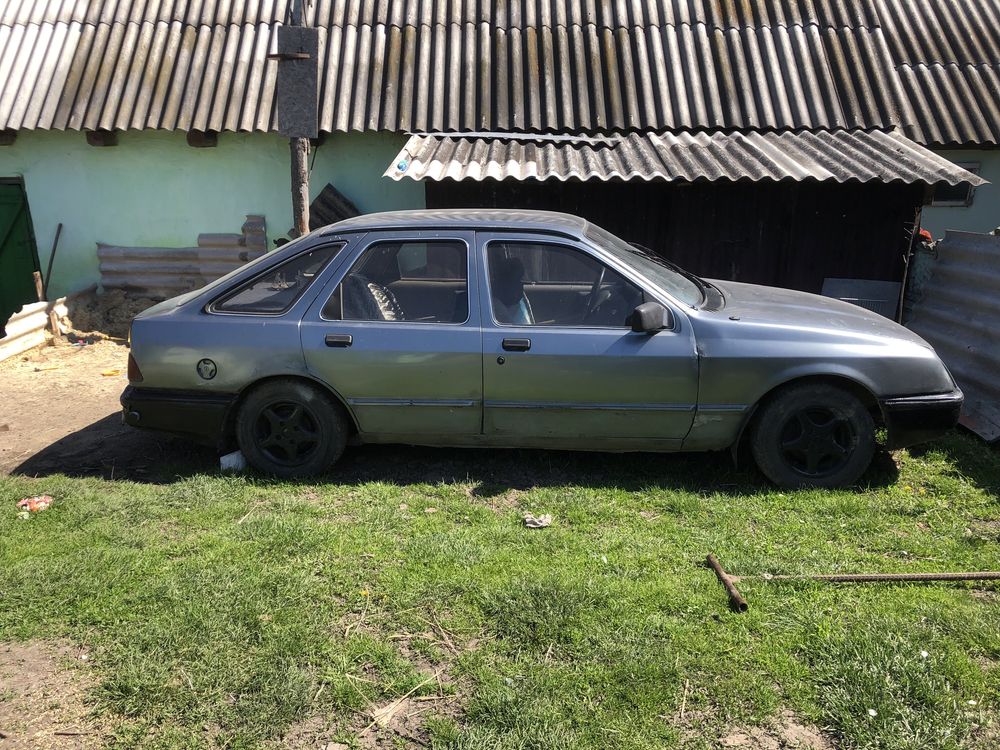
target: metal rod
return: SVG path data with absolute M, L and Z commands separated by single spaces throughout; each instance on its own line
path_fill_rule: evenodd
M 816 581 L 834 583 L 900 582 L 957 581 L 1000 580 L 1000 571 L 901 573 L 822 574 L 812 575 L 760 575 L 734 576 L 727 573 L 713 554 L 708 554 L 707 563 L 714 571 L 728 593 L 731 607 L 738 612 L 746 612 L 749 604 L 736 587 L 736 583 L 746 580 L 779 581 Z
M 53 264 L 63 225 L 61 222 L 57 226 L 57 228 L 50 255 L 48 260 L 46 273 L 43 280 L 43 290 L 44 298 L 47 299 L 47 292 L 50 280 Z
M 724 570 L 719 562 L 713 554 L 707 555 L 707 563 L 713 569 L 729 595 L 730 605 L 737 612 L 746 612 L 748 608 L 748 603 L 738 590 L 735 585 L 734 579 Z
M 984 571 L 982 572 L 951 572 L 929 573 L 886 573 L 852 574 L 794 575 L 750 576 L 736 576 L 731 578 L 736 581 L 752 578 L 763 580 L 812 580 L 828 582 L 898 582 L 988 580 L 1000 580 L 1000 571 Z

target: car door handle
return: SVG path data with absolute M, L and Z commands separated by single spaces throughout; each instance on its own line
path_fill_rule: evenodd
M 506 351 L 530 351 L 531 343 L 530 339 L 522 338 L 506 338 L 502 340 L 502 348 Z
M 327 334 L 324 339 L 326 347 L 336 347 L 343 348 L 350 347 L 353 342 L 353 337 L 349 334 Z

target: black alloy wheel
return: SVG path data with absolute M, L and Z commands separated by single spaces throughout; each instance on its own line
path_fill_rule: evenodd
M 869 466 L 875 451 L 875 423 L 865 404 L 850 391 L 830 384 L 804 382 L 786 387 L 765 402 L 755 416 L 750 435 L 752 452 L 761 471 L 772 481 L 782 487 L 843 487 L 855 483 Z
M 252 390 L 242 403 L 237 416 L 236 435 L 239 446 L 250 465 L 262 472 L 285 478 L 310 477 L 325 471 L 342 455 L 350 430 L 349 422 L 342 406 L 317 386 L 298 380 L 277 380 L 264 383 Z
M 254 437 L 257 446 L 269 459 L 277 464 L 293 468 L 306 463 L 319 447 L 320 430 L 317 419 L 304 404 L 294 401 L 279 401 L 267 406 L 259 412 L 254 425 Z
M 823 477 L 842 470 L 857 445 L 857 437 L 849 418 L 827 407 L 817 406 L 796 411 L 786 422 L 781 433 L 781 446 L 786 462 L 797 471 L 807 477 L 814 478 Z

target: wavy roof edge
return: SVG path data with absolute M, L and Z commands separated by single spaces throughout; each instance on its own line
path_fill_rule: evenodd
M 656 132 L 634 133 L 598 142 L 592 138 L 581 141 L 502 134 L 478 134 L 478 138 L 437 134 L 414 134 L 383 174 L 393 179 L 472 180 L 627 180 L 674 182 L 801 182 L 937 184 L 985 184 L 985 180 L 906 138 L 900 131 L 845 130 L 782 132 Z

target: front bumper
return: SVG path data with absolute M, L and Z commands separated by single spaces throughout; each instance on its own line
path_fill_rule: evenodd
M 893 449 L 906 447 L 936 438 L 953 428 L 958 422 L 964 397 L 962 391 L 956 388 L 952 393 L 903 397 L 884 399 L 880 403 L 888 432 L 888 448 Z
M 223 442 L 229 413 L 237 395 L 163 389 L 139 388 L 130 385 L 126 387 L 120 398 L 123 409 L 122 417 L 125 424 L 136 427 L 161 431 L 185 437 L 214 446 Z

